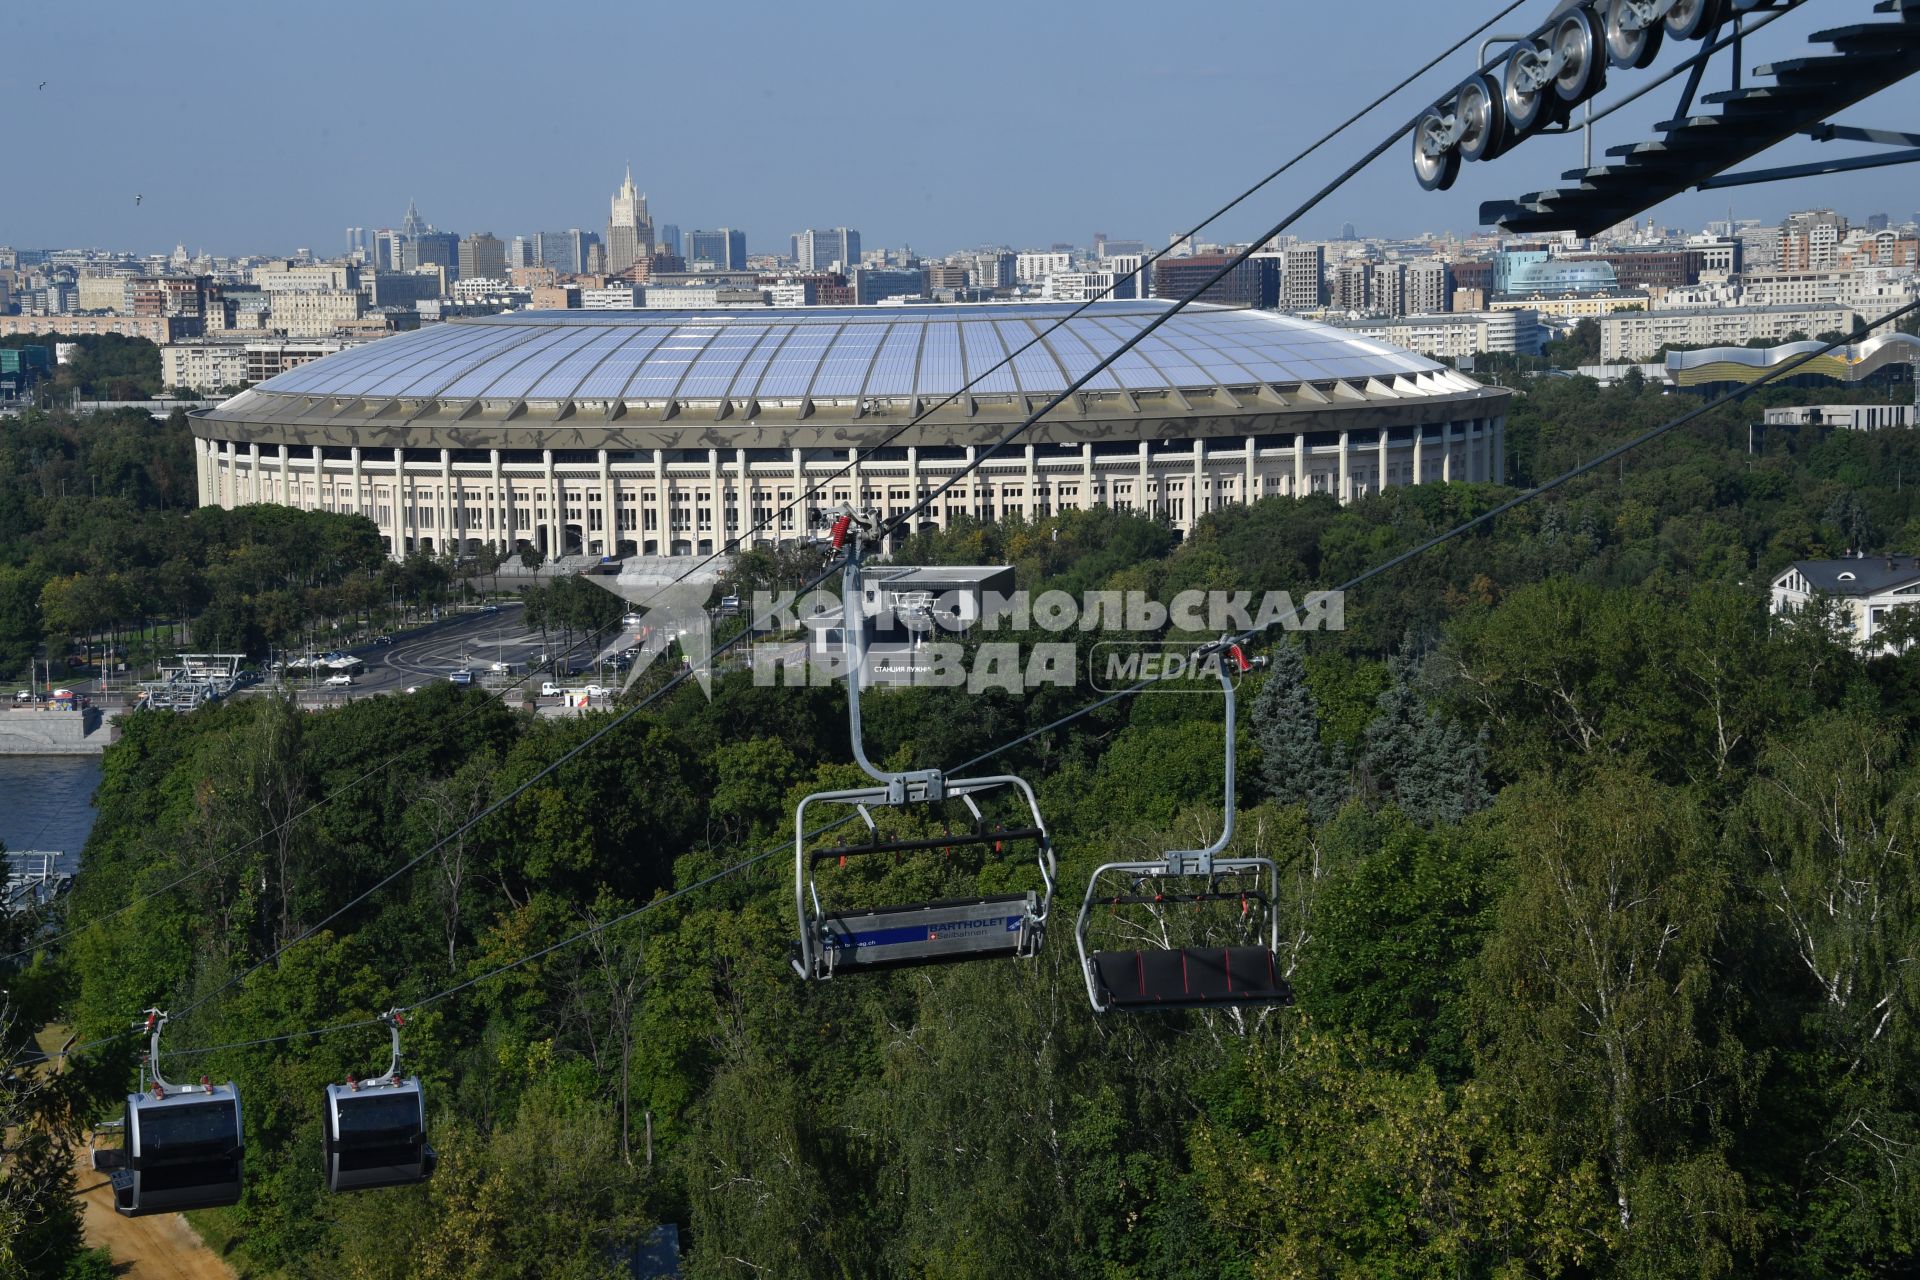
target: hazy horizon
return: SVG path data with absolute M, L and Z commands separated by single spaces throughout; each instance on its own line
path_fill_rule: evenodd
M 1097 230 L 1159 246 L 1495 10 L 1491 0 L 1456 6 L 1380 0 L 1363 49 L 1345 8 L 1203 2 L 1169 22 L 1163 8 L 1126 0 L 1088 16 L 992 1 L 954 19 L 856 0 L 822 13 L 749 0 L 722 24 L 686 7 L 638 14 L 600 3 L 539 17 L 495 0 L 389 8 L 348 0 L 317 24 L 302 11 L 221 1 L 185 11 L 115 2 L 82 12 L 17 6 L 0 19 L 17 70 L 0 79 L 0 104 L 30 145 L 15 163 L 33 170 L 0 203 L 0 243 L 37 248 L 99 247 L 151 254 L 185 246 L 229 255 L 343 252 L 346 227 L 397 227 L 410 198 L 441 229 L 512 236 L 575 226 L 598 232 L 629 160 L 657 224 L 744 229 L 750 253 L 785 251 L 789 234 L 807 226 L 854 226 L 868 248 L 908 246 L 931 256 L 981 244 L 1088 244 Z M 1475 230 L 1479 203 L 1539 188 L 1580 162 L 1580 140 L 1539 138 L 1496 162 L 1466 166 L 1453 192 L 1421 193 L 1401 142 L 1293 229 L 1304 237 L 1332 237 L 1348 221 L 1372 237 Z M 1909 219 L 1920 199 L 1912 174 L 1898 167 L 1680 197 L 1650 211 L 1661 222 L 1693 227 L 1728 214 L 1771 220 L 1808 206 Z M 1248 240 L 1472 68 L 1468 49 L 1203 235 L 1205 239 Z M 1747 66 L 1808 51 L 1807 32 L 1872 16 L 1871 0 L 1832 0 L 1786 16 L 1748 44 Z M 1650 137 L 1678 99 L 1677 80 L 1602 123 L 1594 149 Z M 1920 116 L 1920 82 L 1909 81 L 1846 113 L 1843 122 L 1892 129 Z M 1870 152 L 1866 146 L 1802 142 L 1781 147 L 1743 168 Z M 1686 55 L 1671 43 L 1654 71 L 1617 73 L 1602 106 Z M 1552 0 L 1537 0 L 1500 27 L 1521 29 L 1544 19 Z M 1702 91 L 1725 87 L 1720 66 Z

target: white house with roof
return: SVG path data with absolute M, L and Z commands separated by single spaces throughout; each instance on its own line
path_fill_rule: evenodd
M 1799 609 L 1821 595 L 1835 600 L 1850 619 L 1854 647 L 1865 653 L 1891 650 L 1891 644 L 1875 638 L 1884 630 L 1895 611 L 1920 605 L 1920 556 L 1900 555 L 1797 561 L 1772 580 L 1770 609 L 1775 615 Z

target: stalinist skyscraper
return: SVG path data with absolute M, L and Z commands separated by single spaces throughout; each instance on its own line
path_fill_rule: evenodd
M 653 226 L 648 212 L 646 196 L 637 190 L 631 178 L 631 167 L 629 163 L 623 185 L 612 198 L 611 211 L 605 242 L 608 272 L 615 274 L 626 271 L 636 261 L 651 258 L 654 244 Z

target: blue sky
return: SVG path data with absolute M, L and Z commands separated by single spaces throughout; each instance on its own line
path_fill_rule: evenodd
M 302 245 L 338 253 L 347 226 L 397 226 L 410 196 L 442 228 L 500 234 L 605 224 L 609 197 L 629 159 L 660 223 L 744 228 L 750 251 L 779 248 L 801 226 L 853 225 L 866 243 L 940 253 L 985 242 L 1087 244 L 1096 230 L 1162 243 L 1499 7 L 1493 0 L 1262 0 L 1040 5 L 984 0 L 963 7 L 850 2 L 697 4 L 335 3 L 9 4 L 0 11 L 0 115 L 13 141 L 0 199 L 0 244 L 281 253 Z M 1383 236 L 1475 227 L 1479 201 L 1537 189 L 1580 161 L 1577 139 L 1536 139 L 1498 162 L 1467 166 L 1452 193 L 1422 194 L 1399 145 L 1298 225 L 1305 236 L 1337 234 L 1342 221 Z M 1331 146 L 1218 228 L 1221 239 L 1251 237 L 1471 67 L 1467 52 Z M 1896 168 L 1733 191 L 1735 214 L 1768 218 L 1813 205 L 1909 218 L 1920 204 L 1920 168 Z M 1814 0 L 1752 41 L 1747 63 L 1800 54 L 1812 29 L 1871 18 L 1871 0 Z M 1647 137 L 1676 101 L 1678 81 L 1603 122 L 1596 148 Z M 1854 108 L 1844 122 L 1898 129 L 1920 121 L 1920 79 Z M 1726 213 L 1728 193 L 1677 198 L 1657 212 L 1686 226 Z M 1657 72 L 1617 73 L 1602 104 Z M 1530 0 L 1513 22 L 1543 22 L 1553 0 Z M 1822 148 L 1807 142 L 1777 152 L 1782 161 L 1813 158 Z M 1660 67 L 1685 55 L 1670 44 Z

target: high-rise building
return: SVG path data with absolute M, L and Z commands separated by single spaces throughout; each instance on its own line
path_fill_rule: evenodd
M 1196 300 L 1205 303 L 1229 306 L 1256 307 L 1271 305 L 1267 265 L 1251 259 L 1240 262 L 1218 281 L 1208 284 L 1209 280 L 1231 260 L 1227 255 L 1183 256 L 1160 257 L 1153 265 L 1153 290 L 1155 298 L 1183 299 L 1204 288 Z
M 1316 310 L 1322 305 L 1325 268 L 1324 247 L 1317 245 L 1289 247 L 1285 255 L 1284 280 L 1282 300 L 1284 309 L 1290 311 L 1305 311 Z
M 1142 298 L 1149 296 L 1151 292 L 1151 270 L 1145 267 L 1146 255 L 1140 252 L 1110 252 L 1103 261 L 1103 267 L 1114 275 L 1117 288 L 1128 292 L 1116 292 L 1115 297 Z M 1108 241 L 1110 251 L 1116 242 Z
M 459 241 L 458 266 L 460 277 L 469 279 L 477 277 L 504 279 L 507 273 L 506 248 L 504 243 L 489 232 L 477 232 Z
M 1019 282 L 1029 284 L 1040 284 L 1053 274 L 1066 272 L 1072 270 L 1072 254 L 1068 252 L 1042 251 L 1020 252 L 1016 257 L 1016 277 Z
M 744 232 L 723 227 L 713 231 L 695 230 L 686 233 L 684 239 L 685 251 L 669 250 L 684 259 L 689 269 L 744 270 L 746 266 L 746 248 Z
M 1368 280 L 1369 305 L 1373 313 L 1390 316 L 1402 316 L 1408 314 L 1408 286 L 1406 265 L 1396 262 L 1378 262 L 1371 265 Z
M 651 258 L 654 250 L 653 229 L 647 206 L 647 197 L 633 185 L 629 164 L 623 184 L 613 197 L 606 239 L 607 272 L 614 274 L 625 272 L 637 261 Z
M 1370 310 L 1371 297 L 1369 290 L 1371 263 L 1364 259 L 1355 258 L 1343 261 L 1331 274 L 1329 281 L 1332 305 L 1335 309 L 1364 314 Z
M 1406 268 L 1406 315 L 1434 315 L 1450 311 L 1452 290 L 1451 275 L 1448 264 L 1438 259 L 1425 259 L 1408 264 Z
M 1849 226 L 1847 218 L 1831 210 L 1796 212 L 1785 219 L 1781 227 L 1778 268 L 1789 271 L 1829 271 L 1837 268 L 1839 243 L 1847 237 Z
M 675 256 L 690 257 L 682 252 L 682 233 L 677 224 L 664 224 L 658 228 L 656 239 L 656 249 Z
M 863 267 L 854 268 L 851 274 L 855 300 L 858 305 L 871 305 L 886 298 L 914 296 L 920 294 L 924 286 L 923 274 L 918 268 Z
M 380 271 L 400 271 L 403 258 L 401 233 L 393 229 L 378 229 L 373 234 L 373 267 Z
M 588 247 L 600 244 L 598 234 L 572 228 L 565 231 L 536 232 L 532 238 L 535 252 L 535 265 L 550 267 L 562 274 L 578 274 L 587 270 Z
M 1017 255 L 1001 250 L 985 250 L 973 255 L 971 261 L 972 286 L 980 288 L 993 289 L 1010 288 L 1016 281 Z
M 811 229 L 801 232 L 792 239 L 797 268 L 803 272 L 849 272 L 861 263 L 860 233 L 843 226 L 829 229 Z

